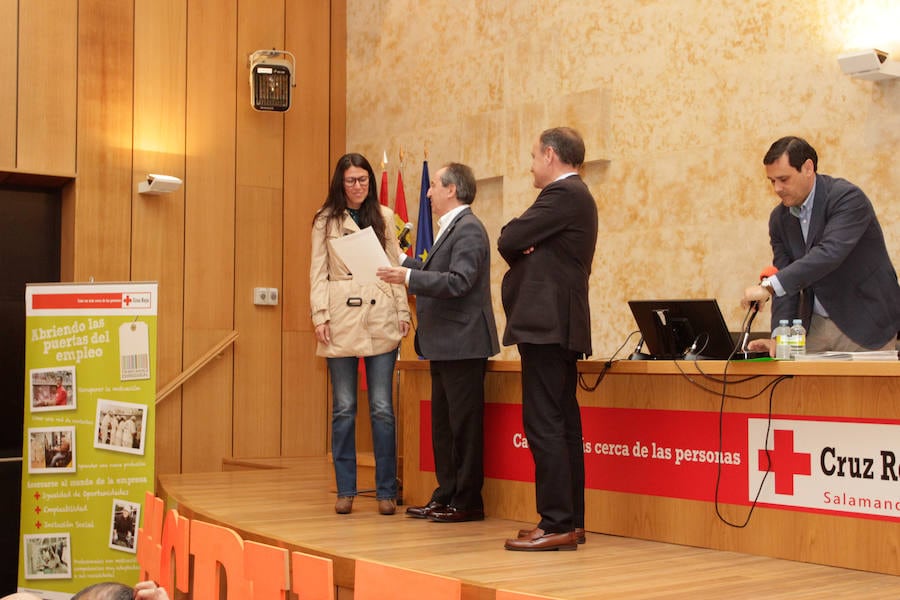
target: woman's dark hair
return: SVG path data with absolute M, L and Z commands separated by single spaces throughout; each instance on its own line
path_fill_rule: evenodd
M 364 169 L 368 174 L 369 179 L 367 195 L 359 209 L 359 228 L 371 226 L 381 246 L 386 249 L 386 229 L 377 194 L 375 175 L 370 163 L 363 155 L 356 153 L 350 153 L 344 155 L 337 161 L 330 184 L 328 196 L 322 206 L 316 213 L 313 220 L 314 224 L 323 214 L 327 217 L 325 225 L 326 231 L 331 225 L 333 221 L 341 221 L 347 208 L 347 203 L 344 188 L 344 176 L 347 169 L 354 166 Z

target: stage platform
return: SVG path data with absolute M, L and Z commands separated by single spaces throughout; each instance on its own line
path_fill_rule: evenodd
M 157 494 L 186 517 L 227 526 L 243 538 L 333 559 L 338 600 L 351 600 L 355 559 L 364 559 L 460 579 L 465 600 L 494 600 L 496 590 L 503 589 L 571 600 L 596 599 L 738 600 L 743 599 L 900 599 L 900 577 L 755 556 L 591 533 L 576 552 L 510 552 L 503 549 L 503 542 L 529 523 L 487 517 L 483 522 L 445 524 L 404 517 L 402 505 L 395 516 L 378 515 L 374 497 L 358 496 L 351 515 L 335 515 L 332 467 L 326 458 L 228 460 L 223 472 L 161 476 Z

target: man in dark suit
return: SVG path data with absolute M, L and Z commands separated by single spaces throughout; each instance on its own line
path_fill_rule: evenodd
M 417 330 L 415 340 L 417 352 L 429 360 L 432 383 L 432 441 L 438 485 L 427 505 L 408 507 L 407 515 L 439 522 L 458 522 L 483 520 L 484 514 L 481 492 L 484 477 L 483 448 L 484 381 L 487 358 L 500 351 L 490 292 L 490 247 L 486 229 L 469 208 L 476 195 L 476 180 L 470 167 L 457 163 L 449 163 L 437 172 L 428 191 L 434 214 L 439 217 L 439 233 L 425 261 L 404 256 L 400 267 L 378 269 L 378 276 L 388 283 L 405 283 L 410 293 L 416 295 Z
M 763 160 L 767 175 L 782 202 L 772 210 L 769 222 L 770 240 L 778 273 L 746 289 L 742 303 L 747 307 L 751 301 L 764 301 L 773 296 L 772 315 L 773 329 L 779 320 L 801 318 L 807 330 L 807 352 L 832 351 L 895 350 L 900 321 L 900 284 L 886 248 L 883 233 L 871 203 L 862 190 L 848 181 L 817 173 L 817 153 L 803 138 L 788 136 L 773 143 Z M 749 347 L 774 352 L 773 340 L 757 340 Z
M 525 432 L 535 463 L 536 506 L 541 519 L 534 529 L 520 531 L 517 538 L 505 541 L 507 550 L 574 550 L 584 539 L 584 465 L 580 411 L 576 398 L 578 358 L 591 353 L 591 328 L 588 298 L 588 282 L 597 239 L 598 221 L 595 199 L 577 173 L 586 155 L 581 135 L 568 127 L 545 130 L 533 144 L 531 169 L 536 187 L 542 190 L 533 204 L 519 217 L 505 225 L 498 240 L 499 251 L 510 267 L 502 282 L 502 301 L 508 319 L 503 339 L 505 345 L 517 344 L 522 363 L 523 419 Z

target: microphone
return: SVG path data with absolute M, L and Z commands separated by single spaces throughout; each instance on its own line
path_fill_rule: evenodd
M 770 265 L 764 268 L 763 268 L 760 274 L 760 282 L 764 279 L 772 276 L 778 273 L 778 268 L 772 265 Z
M 401 250 L 406 250 L 411 246 L 411 242 L 408 238 L 410 232 L 413 227 L 413 224 L 407 221 L 398 235 L 399 243 Z
M 759 277 L 760 284 L 766 279 L 778 273 L 778 268 L 772 265 L 764 267 L 760 273 Z M 757 300 L 751 303 L 751 307 L 754 309 L 751 318 L 751 324 L 753 318 L 760 308 L 760 304 Z M 747 329 L 749 333 L 749 323 Z
M 756 315 L 759 312 L 760 304 L 757 300 L 751 303 L 752 311 L 743 334 L 743 338 L 741 344 L 740 351 L 746 355 L 748 351 L 747 346 L 753 321 Z M 760 274 L 760 282 L 778 273 L 777 267 L 770 265 L 763 268 Z

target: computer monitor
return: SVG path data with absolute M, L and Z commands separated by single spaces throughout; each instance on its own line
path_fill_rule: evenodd
M 715 299 L 661 299 L 657 300 L 630 300 L 629 305 L 639 328 L 646 349 L 652 358 L 661 359 L 703 358 L 725 360 L 734 354 L 733 358 L 745 358 L 742 352 L 733 352 L 740 342 L 731 334 Z

